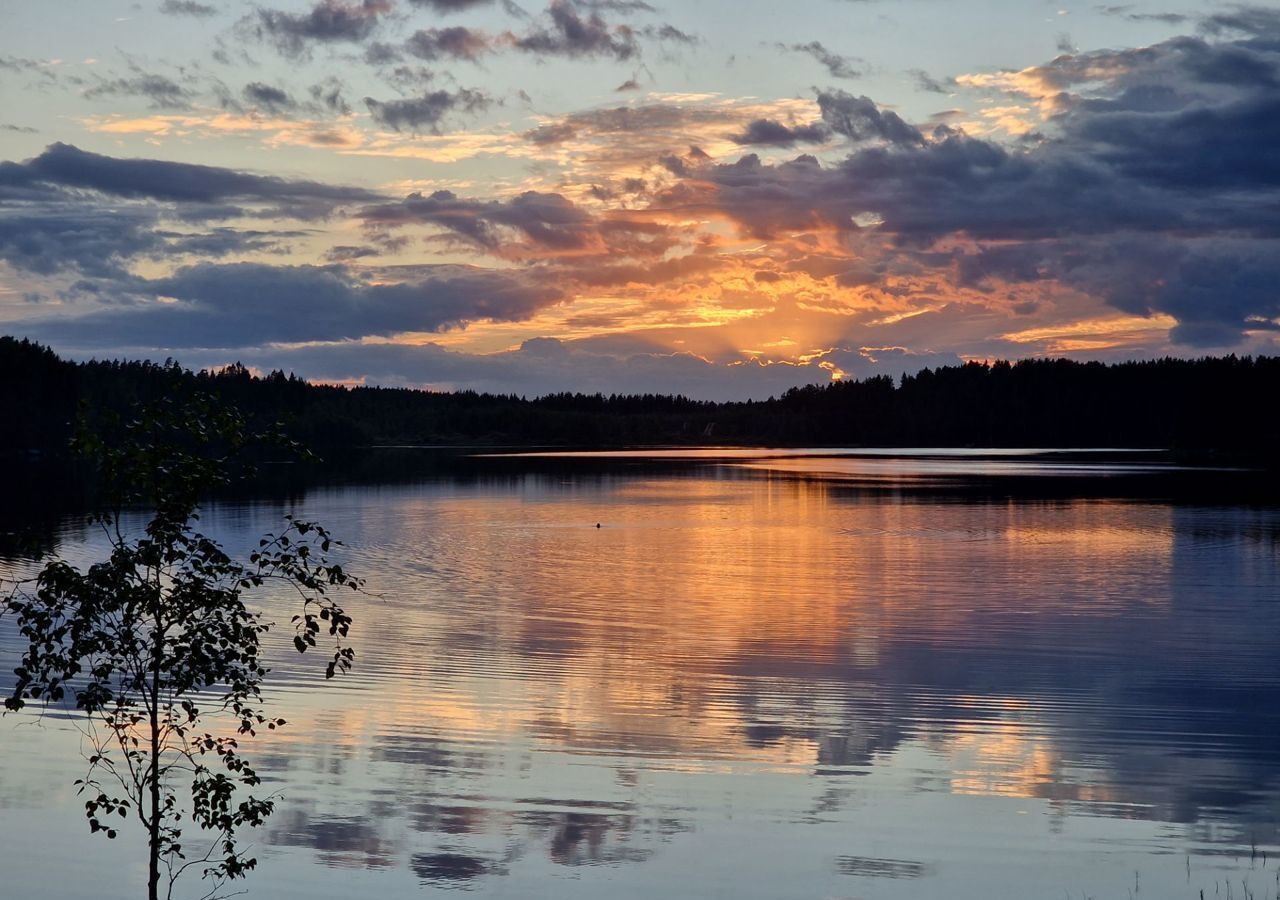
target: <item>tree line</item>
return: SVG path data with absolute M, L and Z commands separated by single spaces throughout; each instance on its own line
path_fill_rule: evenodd
M 895 379 L 885 376 L 795 388 L 768 400 L 716 403 L 679 396 L 561 393 L 532 398 L 467 391 L 441 392 L 400 388 L 318 385 L 280 371 L 260 376 L 237 364 L 213 371 L 191 372 L 174 363 L 104 360 L 72 363 L 33 341 L 0 337 L 0 411 L 8 433 L 7 454 L 56 455 L 67 445 L 78 410 L 118 412 L 184 387 L 214 394 L 260 421 L 283 421 L 291 438 L 317 448 L 400 445 L 576 446 L 581 447 L 712 444 L 758 444 L 778 446 L 1031 447 L 1140 447 L 1239 456 L 1266 461 L 1280 459 L 1280 418 L 1274 413 L 1280 393 L 1280 358 L 1236 356 L 1103 363 L 1040 359 L 940 367 Z

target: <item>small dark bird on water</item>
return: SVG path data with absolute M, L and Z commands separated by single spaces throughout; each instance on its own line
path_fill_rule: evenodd
M 600 523 L 597 523 L 595 527 L 598 529 L 599 529 L 602 527 Z

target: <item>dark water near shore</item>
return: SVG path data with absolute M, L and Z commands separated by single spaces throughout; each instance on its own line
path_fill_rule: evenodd
M 1230 473 L 1181 472 L 1147 456 L 939 453 L 858 456 L 701 453 L 475 459 L 397 483 L 318 486 L 290 499 L 216 503 L 202 521 L 229 549 L 245 550 L 291 510 L 323 522 L 348 542 L 347 562 L 379 595 L 356 603 L 358 669 L 341 683 L 324 683 L 314 662 L 278 650 L 271 697 L 291 724 L 252 751 L 283 800 L 257 839 L 261 868 L 246 884 L 252 897 L 419 897 L 463 890 L 482 897 L 1018 898 L 1227 896 L 1276 897 L 1280 809 L 1280 509 Z M 74 792 L 80 737 L 67 720 L 0 720 L 0 897 L 133 898 L 144 879 L 135 845 L 89 836 Z M 95 535 L 68 522 L 55 529 L 59 551 L 83 562 L 102 549 Z M 281 621 L 293 612 L 283 596 L 263 600 Z M 14 635 L 0 630 L 0 652 L 11 658 Z

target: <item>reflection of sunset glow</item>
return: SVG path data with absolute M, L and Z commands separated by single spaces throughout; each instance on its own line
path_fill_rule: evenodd
M 748 708 L 736 679 L 790 678 L 853 667 L 870 673 L 893 660 L 893 649 L 904 641 L 987 644 L 999 632 L 970 630 L 975 607 L 953 605 L 947 592 L 900 582 L 896 573 L 930 571 L 939 584 L 977 563 L 1006 565 L 989 600 L 992 610 L 1006 607 L 1011 591 L 1023 612 L 1033 609 L 1041 616 L 1114 615 L 1129 601 L 1110 601 L 1116 574 L 1080 572 L 1072 560 L 1108 558 L 1155 573 L 1167 565 L 1171 537 L 1162 529 L 1124 524 L 1131 510 L 1123 505 L 1075 504 L 1056 510 L 1052 526 L 1031 525 L 1018 507 L 987 510 L 980 529 L 959 512 L 954 520 L 929 507 L 894 504 L 834 505 L 829 484 L 771 477 L 747 482 L 628 480 L 598 514 L 607 528 L 580 532 L 552 496 L 531 495 L 517 523 L 493 530 L 486 505 L 467 495 L 401 508 L 408 541 L 428 547 L 444 532 L 473 535 L 468 552 L 483 560 L 502 555 L 506 563 L 488 573 L 487 600 L 473 611 L 453 605 L 427 616 L 408 639 L 422 659 L 451 659 L 451 633 L 488 635 L 426 692 L 397 678 L 373 711 L 383 724 L 341 725 L 352 741 L 363 731 L 385 732 L 419 721 L 484 742 L 522 742 L 521 734 L 570 746 L 621 741 L 639 753 L 715 758 L 740 745 L 770 688 L 762 679 Z M 1010 793 L 1049 778 L 1056 755 L 1045 740 L 1012 725 L 959 731 L 946 752 L 974 757 L 973 765 L 956 774 L 956 790 Z M 771 737 L 751 749 L 752 758 L 777 765 L 803 764 L 816 754 L 818 733 Z M 513 651 L 527 656 L 536 677 L 493 680 Z M 1054 577 L 1074 587 L 1068 592 L 1044 589 Z M 1023 708 L 1011 699 L 999 715 L 1016 717 Z M 537 610 L 523 609 L 525 597 L 542 598 Z M 1150 584 L 1146 596 L 1159 603 L 1159 584 Z M 600 550 L 582 554 L 576 545 L 585 541 Z M 664 518 L 678 501 L 679 519 Z M 492 624 L 468 623 L 478 613 Z
M 1045 787 L 1057 781 L 1061 774 L 1061 762 L 1047 737 L 1028 733 L 1025 726 L 1001 725 L 994 728 L 985 726 L 980 730 L 961 727 L 946 748 L 955 761 L 949 787 L 955 793 L 1030 798 L 1043 796 Z
M 272 634 L 269 705 L 289 719 L 286 728 L 246 742 L 246 750 L 285 796 L 263 835 L 272 852 L 352 872 L 404 871 L 448 880 L 451 863 L 478 878 L 517 877 L 523 866 L 640 868 L 645 879 L 699 850 L 706 835 L 745 826 L 829 860 L 835 846 L 866 859 L 948 860 L 975 802 L 1021 841 L 1050 840 L 1054 829 L 1115 834 L 1121 823 L 1160 833 L 1159 851 L 1181 840 L 1167 822 L 1227 827 L 1273 796 L 1250 760 L 1271 744 L 1270 712 L 1197 707 L 1198 697 L 1229 696 L 1231 682 L 1265 685 L 1271 631 L 1256 628 L 1257 605 L 1202 595 L 1205 547 L 1220 560 L 1225 539 L 1254 590 L 1274 579 L 1271 519 L 1137 501 L 1031 498 L 1012 503 L 1001 489 L 956 493 L 957 466 L 994 475 L 1020 456 L 951 455 L 951 474 L 930 483 L 937 451 L 894 460 L 917 476 L 865 481 L 822 474 L 828 464 L 855 462 L 869 472 L 888 457 L 703 449 L 648 460 L 639 451 L 601 460 L 486 457 L 466 466 L 475 477 L 314 491 L 302 506 L 318 520 L 342 520 L 350 570 L 376 573 L 378 594 L 353 603 L 357 668 L 337 682 L 322 683 L 316 660 L 291 653 L 287 628 Z M 277 515 L 270 504 L 211 508 L 204 523 L 239 545 Z M 874 842 L 927 840 L 951 849 L 891 854 Z M 279 596 L 268 614 L 284 623 L 296 601 Z M 8 769 L 0 781 L 0 814 L 15 795 Z M 1205 621 L 1220 632 L 1205 646 Z

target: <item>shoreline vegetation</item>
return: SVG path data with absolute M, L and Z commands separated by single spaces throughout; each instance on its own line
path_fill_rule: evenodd
M 1280 391 L 1280 357 L 1209 357 L 1104 364 L 1057 359 L 986 363 L 928 369 L 896 380 L 887 376 L 795 388 L 765 400 L 730 402 L 699 401 L 680 396 L 562 393 L 533 398 L 462 391 L 447 393 L 413 389 L 313 384 L 279 370 L 259 377 L 237 363 L 216 371 L 191 372 L 172 361 L 70 361 L 31 341 L 0 336 L 0 410 L 10 435 L 0 452 L 11 458 L 61 459 L 81 409 L 90 417 L 179 390 L 210 391 L 260 421 L 282 421 L 290 437 L 324 452 L 378 446 L 605 449 L 626 447 L 735 446 L 806 447 L 1022 447 L 1057 448 L 1100 447 L 1166 450 L 1180 460 L 1275 467 L 1280 459 L 1280 419 L 1272 410 Z

